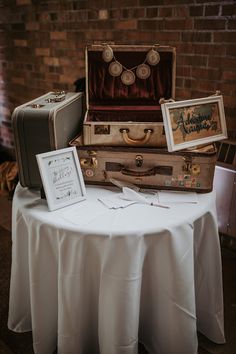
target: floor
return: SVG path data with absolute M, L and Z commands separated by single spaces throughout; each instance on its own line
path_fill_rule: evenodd
M 12 201 L 8 199 L 8 198 L 4 196 L 0 196 L 0 225 L 10 231 L 11 231 L 11 217 L 12 205 Z
M 229 242 L 226 237 L 221 237 L 222 252 L 223 274 L 224 291 L 225 311 L 225 331 L 227 343 L 223 345 L 217 345 L 213 343 L 203 336 L 204 335 L 199 334 L 199 347 L 198 354 L 236 354 L 236 250 L 235 243 Z M 4 197 L 0 196 L 0 225 L 11 232 L 11 223 L 12 201 Z M 139 353 L 147 353 L 144 348 L 140 348 Z M 9 353 L 6 351 L 1 351 L 0 349 L 0 353 L 4 354 Z

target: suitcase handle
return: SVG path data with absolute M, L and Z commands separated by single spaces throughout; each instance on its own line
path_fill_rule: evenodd
M 46 102 L 50 103 L 61 102 L 64 100 L 65 100 L 66 96 L 66 95 L 65 91 L 59 91 L 57 92 L 53 92 L 53 97 L 50 97 L 46 99 Z
M 139 177 L 146 176 L 150 176 L 158 174 L 161 175 L 172 175 L 173 171 L 173 167 L 171 166 L 165 166 L 159 165 L 161 166 L 156 166 L 148 170 L 140 171 L 127 169 L 125 166 L 119 163 L 111 162 L 107 162 L 105 165 L 105 169 L 106 171 L 115 172 L 120 172 L 124 175 Z
M 151 129 L 144 129 L 144 134 L 143 138 L 139 139 L 133 139 L 129 137 L 128 132 L 129 134 L 129 129 L 125 128 L 121 128 L 120 131 L 122 135 L 123 139 L 125 142 L 126 143 L 133 146 L 139 146 L 141 144 L 146 144 L 150 138 L 153 132 L 153 130 Z
M 139 177 L 146 176 L 152 176 L 157 174 L 162 175 L 172 175 L 172 167 L 170 166 L 157 166 L 145 171 L 140 171 L 130 170 L 123 167 L 120 172 L 124 175 Z

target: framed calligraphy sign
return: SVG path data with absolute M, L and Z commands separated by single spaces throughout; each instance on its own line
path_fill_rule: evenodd
M 175 151 L 213 142 L 227 138 L 227 133 L 222 95 L 217 95 L 199 99 L 195 99 L 176 102 L 168 102 L 161 104 L 162 111 L 165 130 L 168 149 L 168 151 Z
M 86 199 L 86 191 L 78 157 L 75 146 L 36 155 L 37 160 L 42 181 L 49 209 L 51 211 L 73 204 Z

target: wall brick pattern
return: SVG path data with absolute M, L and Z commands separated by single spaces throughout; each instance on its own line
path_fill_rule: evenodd
M 176 99 L 187 99 L 211 95 L 217 90 L 221 91 L 224 97 L 225 110 L 229 134 L 232 138 L 236 138 L 236 2 L 231 0 L 222 1 L 214 0 L 209 1 L 199 0 L 190 1 L 184 0 L 122 0 L 118 1 L 112 0 L 0 0 L 0 145 L 9 148 L 14 148 L 11 125 L 11 113 L 15 107 L 51 90 L 62 90 L 75 91 L 74 81 L 85 76 L 84 52 L 86 44 L 105 42 L 120 44 L 153 44 L 176 46 L 177 55 Z

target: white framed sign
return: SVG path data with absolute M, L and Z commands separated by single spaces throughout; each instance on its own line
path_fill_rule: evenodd
M 42 181 L 49 209 L 51 211 L 73 204 L 86 199 L 86 191 L 83 176 L 82 174 L 78 157 L 75 146 L 39 154 L 36 155 L 37 160 Z
M 224 109 L 223 103 L 223 99 L 221 95 L 215 95 L 209 97 L 175 102 L 168 102 L 161 104 L 162 111 L 165 130 L 168 149 L 170 152 L 210 143 L 215 141 L 222 140 L 227 138 L 227 133 Z

